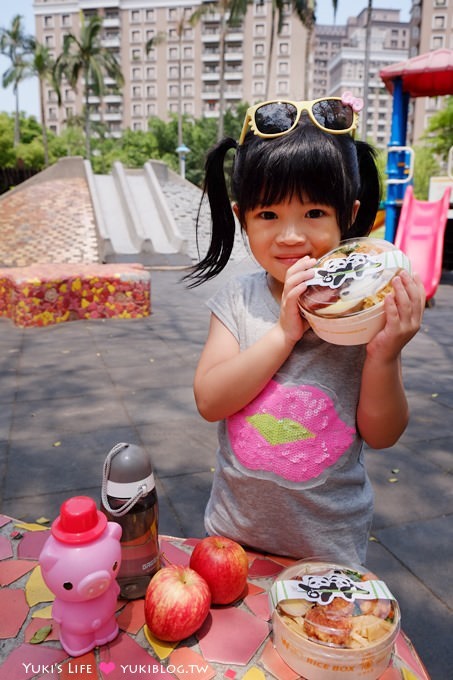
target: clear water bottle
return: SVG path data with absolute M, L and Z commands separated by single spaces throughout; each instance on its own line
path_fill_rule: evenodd
M 158 502 L 150 456 L 143 448 L 133 444 L 119 443 L 114 446 L 105 459 L 103 471 L 101 508 L 109 520 L 117 522 L 122 528 L 121 546 L 122 560 L 117 580 L 120 587 L 121 598 L 136 599 L 144 596 L 150 579 L 160 569 L 160 561 L 158 535 Z

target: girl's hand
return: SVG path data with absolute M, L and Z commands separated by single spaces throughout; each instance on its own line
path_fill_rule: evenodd
M 316 259 L 305 256 L 289 268 L 286 275 L 281 298 L 281 307 L 280 311 L 279 324 L 283 332 L 290 342 L 294 344 L 300 339 L 309 327 L 308 323 L 301 315 L 298 305 L 298 300 L 301 294 L 303 294 L 307 288 L 306 282 L 314 276 L 313 267 L 316 263 Z
M 384 328 L 367 344 L 367 355 L 376 359 L 387 361 L 395 359 L 400 353 L 403 348 L 420 329 L 426 298 L 424 286 L 418 274 L 411 275 L 403 269 L 392 281 L 394 292 L 386 296 L 384 303 L 386 322 Z

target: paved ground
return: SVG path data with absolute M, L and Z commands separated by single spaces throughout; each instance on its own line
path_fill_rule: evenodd
M 203 536 L 203 513 L 210 489 L 215 447 L 215 425 L 203 422 L 195 410 L 191 386 L 194 369 L 205 338 L 209 313 L 202 302 L 222 280 L 191 291 L 179 283 L 181 271 L 152 271 L 153 314 L 147 319 L 136 321 L 80 321 L 39 329 L 18 329 L 6 320 L 0 320 L 0 512 L 29 521 L 44 515 L 54 519 L 63 499 L 86 492 L 98 501 L 104 457 L 115 443 L 122 441 L 143 444 L 151 452 L 157 476 L 161 532 L 185 536 Z M 370 543 L 368 566 L 384 578 L 401 602 L 404 629 L 411 637 L 434 680 L 452 679 L 453 647 L 451 643 L 453 600 L 451 569 L 453 561 L 453 369 L 453 287 L 448 280 L 440 286 L 434 308 L 426 310 L 423 328 L 405 352 L 405 376 L 413 417 L 401 441 L 389 451 L 367 452 L 367 462 L 376 491 L 375 540 Z

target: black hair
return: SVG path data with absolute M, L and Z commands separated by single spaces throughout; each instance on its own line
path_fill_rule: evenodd
M 205 178 L 202 201 L 206 195 L 209 201 L 212 223 L 211 239 L 207 253 L 185 278 L 190 281 L 189 286 L 194 287 L 218 275 L 228 263 L 234 243 L 235 221 L 231 201 L 237 202 L 239 222 L 244 226 L 246 213 L 258 206 L 264 207 L 297 197 L 301 202 L 308 201 L 331 206 L 335 209 L 342 239 L 369 235 L 380 203 L 380 184 L 374 149 L 367 143 L 353 140 L 349 134 L 333 135 L 324 132 L 309 122 L 304 122 L 289 133 L 276 138 L 266 139 L 248 133 L 243 144 L 239 146 L 232 138 L 226 138 L 217 144 L 208 154 L 205 167 Z M 236 149 L 230 181 L 230 191 L 225 176 L 225 156 L 230 149 Z M 354 202 L 360 200 L 360 207 L 353 221 Z

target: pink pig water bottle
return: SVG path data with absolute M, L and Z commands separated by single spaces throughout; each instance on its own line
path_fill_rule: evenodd
M 104 464 L 102 486 L 102 509 L 108 519 L 118 522 L 122 528 L 121 546 L 122 550 L 122 563 L 118 578 L 122 597 L 128 599 L 144 597 L 150 580 L 160 567 L 160 558 L 158 538 L 158 504 L 152 464 L 149 454 L 143 448 L 133 444 L 119 443 L 114 446 L 106 457 Z
M 60 642 L 67 653 L 74 657 L 82 655 L 95 647 L 112 641 L 119 633 L 115 615 L 119 588 L 116 578 L 121 564 L 121 528 L 116 522 L 108 522 L 104 514 L 99 511 L 94 500 L 86 496 L 77 496 L 68 499 L 62 504 L 59 515 L 52 525 L 51 533 L 43 547 L 39 558 L 43 579 L 55 596 L 52 611 L 53 618 L 59 625 Z

